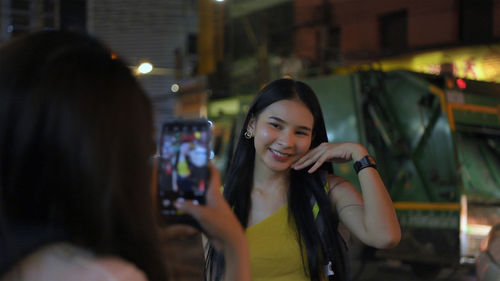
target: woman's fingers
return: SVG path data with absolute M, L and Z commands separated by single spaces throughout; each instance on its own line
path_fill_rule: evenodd
M 327 161 L 329 157 L 327 155 L 323 154 L 323 155 L 319 157 L 319 158 L 315 163 L 308 171 L 308 173 L 312 173 L 316 171 L 323 163 Z
M 174 203 L 174 204 L 177 209 L 183 212 L 187 213 L 192 216 L 197 220 L 199 221 L 202 219 L 203 211 L 204 208 L 199 205 L 200 204 L 195 203 L 192 201 L 187 201 L 179 200 Z
M 292 167 L 295 169 L 302 169 L 313 164 L 318 158 L 321 154 L 322 153 L 320 149 L 319 148 L 315 148 L 307 153 L 297 161 L 294 163 Z
M 314 164 L 319 160 L 322 159 L 322 162 L 318 167 L 324 162 L 329 160 L 331 152 L 330 150 L 330 146 L 328 145 L 332 145 L 334 144 L 326 143 L 322 143 L 317 147 L 311 150 L 294 164 L 292 168 L 299 170 Z
M 311 156 L 306 155 L 300 159 L 292 165 L 292 168 L 298 170 L 302 169 L 307 166 L 314 161 L 309 157 Z
M 207 205 L 210 206 L 215 206 L 222 196 L 220 191 L 221 185 L 220 174 L 216 167 L 211 164 L 208 165 L 210 172 L 210 182 L 207 190 L 206 197 Z
M 365 148 L 360 145 L 356 143 L 322 143 L 317 147 L 313 149 L 307 153 L 301 158 L 292 165 L 292 168 L 298 170 L 313 165 L 313 166 L 307 171 L 311 173 L 318 169 L 324 162 L 329 161 L 336 163 L 344 163 L 353 160 L 353 150 L 358 154 L 366 155 L 367 153 Z

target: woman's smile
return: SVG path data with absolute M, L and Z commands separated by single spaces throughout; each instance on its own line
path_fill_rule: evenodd
M 269 148 L 269 150 L 271 153 L 273 158 L 276 160 L 280 162 L 285 162 L 289 160 L 290 158 L 294 156 L 294 154 L 284 153 L 278 151 L 271 148 Z

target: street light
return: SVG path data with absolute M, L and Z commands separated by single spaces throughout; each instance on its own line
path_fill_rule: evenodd
M 178 92 L 180 88 L 178 84 L 173 84 L 171 87 L 171 91 L 174 93 Z
M 144 62 L 139 65 L 137 69 L 140 74 L 146 74 L 152 71 L 153 67 L 151 63 L 147 62 Z

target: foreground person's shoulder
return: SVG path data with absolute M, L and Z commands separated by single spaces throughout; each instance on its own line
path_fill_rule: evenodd
M 108 281 L 146 281 L 147 279 L 145 274 L 133 264 L 125 260 L 115 256 L 103 257 L 97 257 L 91 252 L 84 248 L 67 243 L 53 243 L 41 247 L 25 257 L 8 271 L 5 275 L 0 278 L 0 281 L 16 281 L 20 280 L 27 281 L 64 281 L 68 280 L 79 281 L 97 280 Z

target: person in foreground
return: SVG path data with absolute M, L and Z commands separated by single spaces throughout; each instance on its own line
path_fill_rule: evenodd
M 495 224 L 490 230 L 488 235 L 485 239 L 481 245 L 481 251 L 476 259 L 476 263 L 475 267 L 476 271 L 476 276 L 478 281 L 500 281 L 500 224 Z
M 126 65 L 99 42 L 89 36 L 63 31 L 42 31 L 8 42 L 0 50 L 0 280 L 168 280 L 167 263 L 161 256 L 150 184 L 155 150 L 151 104 Z M 226 280 L 250 280 L 248 245 L 241 226 L 218 190 L 220 185 L 220 177 L 216 169 L 211 166 L 211 178 L 206 206 L 197 206 L 189 202 L 178 203 L 177 207 L 195 217 L 218 250 L 223 252 L 230 264 L 225 273 Z
M 224 195 L 245 229 L 250 246 L 252 280 L 349 280 L 349 273 L 345 245 L 338 228 L 339 222 L 366 244 L 378 248 L 391 248 L 399 243 L 401 232 L 392 202 L 380 177 L 373 159 L 369 155 L 365 147 L 357 143 L 342 143 L 328 142 L 323 115 L 318 101 L 312 89 L 304 83 L 288 79 L 280 79 L 270 83 L 260 91 L 247 113 L 232 161 L 229 167 L 224 185 Z M 332 162 L 340 163 L 354 160 L 362 192 L 362 196 L 351 183 L 333 173 Z M 208 249 L 207 275 L 216 280 L 224 267 L 224 259 L 212 248 Z M 328 109 L 332 110 L 341 105 L 329 104 Z

